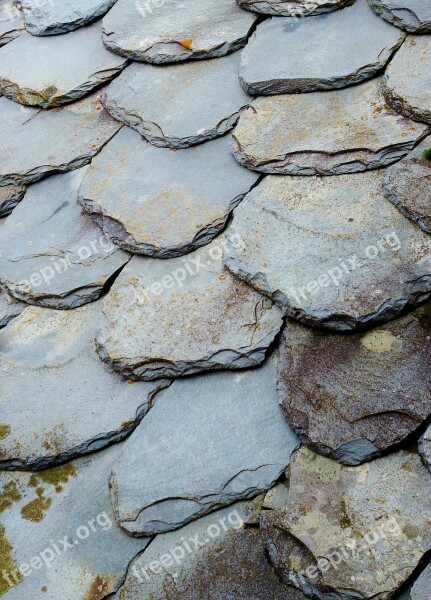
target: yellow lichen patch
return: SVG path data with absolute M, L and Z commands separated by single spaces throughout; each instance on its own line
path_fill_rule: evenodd
M 11 507 L 14 502 L 21 500 L 22 496 L 18 489 L 15 481 L 10 481 L 5 485 L 0 493 L 0 514 L 6 510 Z
M 4 423 L 0 423 L 0 440 L 4 440 L 5 439 L 9 436 L 11 432 L 11 428 L 10 425 Z
M 5 536 L 5 528 L 0 524 L 0 563 L 2 571 L 2 575 L 0 577 L 0 596 L 1 596 L 8 592 L 10 588 L 22 582 L 23 576 L 22 575 L 15 566 L 11 554 L 13 548 Z M 5 578 L 5 573 L 9 577 Z
M 182 40 L 180 43 L 183 48 L 188 49 L 192 46 L 192 39 L 185 39 L 187 40 Z
M 383 353 L 390 352 L 397 338 L 391 332 L 383 330 L 375 330 L 367 333 L 361 340 L 361 344 L 368 350 L 372 352 Z
M 91 585 L 84 598 L 84 600 L 99 600 L 105 597 L 109 592 L 109 583 L 107 579 L 101 575 L 97 575 Z
M 77 471 L 75 465 L 72 463 L 68 463 L 61 466 L 42 471 L 38 474 L 39 478 L 46 483 L 57 486 L 61 483 L 67 483 L 70 477 L 76 477 Z
M 52 499 L 44 497 L 42 488 L 37 488 L 38 497 L 34 499 L 22 507 L 20 512 L 23 518 L 30 521 L 35 522 L 40 522 L 44 519 L 46 511 L 49 509 L 52 503 Z

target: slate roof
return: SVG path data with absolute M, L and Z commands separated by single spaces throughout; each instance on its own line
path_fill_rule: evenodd
M 431 45 L 431 2 L 427 0 L 0 0 L 0 597 L 10 600 L 369 600 L 431 600 Z

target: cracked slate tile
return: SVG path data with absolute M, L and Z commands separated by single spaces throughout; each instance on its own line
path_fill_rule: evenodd
M 183 255 L 209 243 L 223 229 L 230 214 L 258 179 L 258 175 L 242 168 L 232 156 L 229 137 L 220 138 L 198 147 L 175 151 L 150 145 L 136 132 L 125 126 L 93 161 L 79 191 L 79 202 L 83 207 L 118 246 L 131 252 L 163 258 L 170 258 Z
M 407 156 L 402 160 L 389 168 L 386 174 L 384 185 L 386 197 L 406 216 L 414 221 L 427 233 L 431 233 L 431 159 L 426 158 L 425 152 L 431 148 L 431 137 L 427 137 Z
M 263 361 L 266 352 L 282 325 L 281 311 L 269 300 L 244 283 L 233 277 L 223 266 L 221 260 L 223 239 L 219 239 L 183 259 L 160 260 L 135 256 L 123 270 L 104 300 L 105 323 L 96 340 L 101 358 L 115 369 L 134 379 L 152 380 L 160 377 L 181 376 L 214 369 L 240 369 L 257 365 Z
M 290 17 L 270 18 L 259 25 L 242 53 L 240 72 L 240 80 L 245 90 L 252 94 L 263 94 L 267 95 L 304 92 L 341 88 L 358 83 L 375 75 L 385 66 L 395 49 L 399 47 L 405 36 L 402 31 L 392 26 L 375 15 L 368 5 L 367 0 L 357 0 L 355 4 L 339 11 L 298 20 Z
M 5 600 L 21 600 L 28 597 L 37 600 L 100 600 L 120 587 L 130 561 L 149 544 L 149 539 L 135 539 L 122 532 L 115 524 L 109 499 L 108 478 L 112 463 L 120 451 L 119 445 L 107 450 L 52 469 L 33 474 L 20 472 L 0 472 L 1 505 L 0 524 L 0 538 L 2 553 L 2 572 L 0 576 L 0 593 Z
M 233 135 L 235 142 L 234 155 L 241 164 L 251 169 L 266 173 L 301 175 L 331 175 L 356 172 L 382 167 L 402 158 L 430 129 L 424 124 L 418 124 L 398 114 L 386 104 L 381 89 L 381 79 L 374 79 L 353 87 L 334 91 L 261 97 L 255 100 L 240 118 Z
M 148 3 L 143 0 L 119 0 L 103 19 L 103 40 L 107 48 L 111 51 L 136 61 L 143 61 L 157 64 L 175 62 L 190 59 L 217 58 L 235 51 L 243 47 L 256 19 L 256 15 L 241 9 L 235 0 L 207 0 L 204 12 L 200 0 L 172 0 L 168 2 Z
M 387 102 L 399 112 L 415 120 L 431 123 L 431 36 L 427 35 L 407 36 L 407 38 L 388 66 L 384 76 L 384 92 Z
M 101 23 L 96 23 L 68 34 L 47 38 L 37 38 L 26 32 L 0 50 L 0 92 L 9 98 L 22 104 L 50 108 L 74 101 L 88 94 L 93 90 L 114 77 L 123 69 L 127 61 L 107 51 L 103 45 L 101 38 Z
M 5 290 L 0 287 L 0 329 L 4 327 L 13 319 L 21 314 L 21 313 L 27 305 L 24 303 L 17 300 L 8 294 L 6 290 Z
M 20 105 L 4 97 L 0 97 L 0 186 L 29 184 L 37 181 L 50 174 L 73 170 L 89 163 L 91 159 L 100 149 L 122 126 L 105 111 L 101 104 L 101 96 L 98 92 L 69 106 L 46 111 Z
M 222 58 L 205 61 L 194 61 L 166 66 L 162 69 L 157 66 L 135 62 L 124 70 L 122 74 L 108 87 L 104 105 L 112 116 L 135 129 L 152 144 L 162 147 L 186 148 L 220 136 L 232 129 L 242 112 L 249 104 L 251 99 L 243 90 L 238 79 L 240 53 L 235 53 Z
M 371 6 L 377 14 L 390 23 L 400 28 L 412 33 L 431 33 L 431 5 L 427 2 L 423 0 L 368 0 Z
M 130 255 L 120 250 L 113 243 L 87 215 L 81 213 L 77 200 L 78 189 L 87 167 L 72 172 L 53 176 L 31 186 L 21 202 L 5 222 L 0 241 L 0 283 L 15 297 L 28 303 L 50 308 L 63 309 L 75 308 L 98 299 L 109 279 L 130 260 Z
M 115 600 L 147 600 L 151 598 L 159 600 L 169 600 L 173 598 L 187 598 L 187 600 L 241 600 L 248 598 L 255 600 L 307 600 L 301 592 L 281 583 L 266 559 L 264 545 L 258 530 L 246 526 L 257 512 L 256 502 L 239 502 L 230 507 L 222 509 L 185 526 L 177 531 L 158 535 L 145 551 L 131 563 L 124 583 L 115 596 Z
M 268 15 L 295 17 L 297 18 L 335 11 L 338 10 L 351 2 L 351 0 L 258 0 L 238 0 L 240 6 L 247 10 Z
M 125 530 L 133 535 L 151 535 L 175 529 L 212 511 L 236 501 L 253 497 L 271 487 L 289 464 L 299 442 L 285 421 L 279 405 L 276 387 L 276 357 L 272 356 L 263 367 L 238 373 L 226 372 L 214 373 L 175 381 L 130 437 L 113 467 L 111 479 L 111 495 L 117 522 Z
M 373 459 L 392 446 L 401 442 L 431 416 L 431 373 L 429 367 L 431 360 L 431 304 L 427 304 L 414 312 L 364 334 L 359 333 L 348 336 L 344 334 L 323 332 L 288 320 L 283 331 L 278 370 L 278 388 L 282 407 L 287 421 L 304 443 L 315 451 L 348 465 L 355 465 Z
M 21 201 L 24 196 L 25 192 L 25 187 L 21 185 L 8 185 L 4 187 L 0 187 L 0 219 L 10 214 L 17 204 Z
M 63 34 L 74 30 L 90 23 L 103 15 L 115 4 L 116 0 L 63 0 L 60 2 L 53 0 L 47 0 L 37 3 L 33 0 L 16 0 L 23 13 L 26 30 L 34 36 L 45 36 Z
M 24 25 L 21 12 L 17 9 L 12 0 L 0 0 L 0 47 L 10 42 L 24 31 Z
M 283 510 L 265 511 L 261 517 L 261 528 L 271 560 L 284 582 L 295 585 L 308 595 L 320 600 L 331 600 L 336 597 L 342 600 L 366 599 L 389 600 L 408 578 L 431 547 L 431 477 L 421 463 L 418 455 L 412 452 L 403 451 L 357 467 L 346 467 L 303 448 L 299 451 L 290 467 L 290 498 Z
M 241 239 L 244 249 L 241 253 L 230 243 L 228 230 L 225 251 L 225 263 L 233 273 L 273 299 L 289 316 L 312 325 L 337 330 L 363 329 L 393 319 L 405 309 L 414 306 L 430 297 L 431 289 L 431 238 L 402 215 L 384 196 L 383 182 L 384 171 L 369 171 L 364 173 L 331 177 L 289 177 L 269 176 L 248 194 L 234 212 L 233 224 L 236 238 Z
M 38 469 L 53 465 L 86 453 L 96 451 L 122 439 L 131 432 L 151 406 L 155 394 L 169 384 L 165 379 L 151 384 L 140 382 L 128 386 L 126 380 L 108 369 L 98 358 L 94 345 L 101 309 L 101 303 L 93 303 L 67 312 L 30 306 L 0 332 L 0 383 L 2 391 L 2 410 L 0 430 L 0 468 Z
M 431 587 L 431 564 L 423 572 L 419 578 L 414 585 L 411 591 L 411 600 L 429 600 L 429 598 Z

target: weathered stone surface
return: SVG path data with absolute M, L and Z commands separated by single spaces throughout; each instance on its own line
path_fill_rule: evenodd
M 428 34 L 419 36 L 409 36 L 388 66 L 384 76 L 384 93 L 387 100 L 397 111 L 415 120 L 431 123 L 431 38 Z
M 430 596 L 431 586 L 431 564 L 425 570 L 417 581 L 413 587 L 411 591 L 411 600 L 428 600 Z
M 101 38 L 101 24 L 97 23 L 68 34 L 45 39 L 32 36 L 26 32 L 0 50 L 0 92 L 9 98 L 21 104 L 49 108 L 77 100 L 117 75 L 128 62 L 107 51 L 103 45 Z
M 272 486 L 290 462 L 293 453 L 298 447 L 298 440 L 284 420 L 279 404 L 276 387 L 276 357 L 272 356 L 262 368 L 236 373 L 214 373 L 176 381 L 157 403 L 123 447 L 123 451 L 113 468 L 111 480 L 112 499 L 118 524 L 133 535 L 150 535 L 175 529 L 216 509 L 236 501 L 252 497 Z
M 44 307 L 68 309 L 96 300 L 101 294 L 106 283 L 130 259 L 130 255 L 120 250 L 107 238 L 87 215 L 82 214 L 76 199 L 79 187 L 87 167 L 69 173 L 53 176 L 30 187 L 22 201 L 6 221 L 0 240 L 0 283 L 15 297 L 26 302 Z
M 431 7 L 430 3 L 423 0 L 369 0 L 371 6 L 379 16 L 396 26 L 409 32 L 416 33 L 431 33 Z
M 10 42 L 18 36 L 24 29 L 24 25 L 21 13 L 14 5 L 13 0 L 0 0 L 0 47 Z
M 15 207 L 22 199 L 24 195 L 25 191 L 25 187 L 20 185 L 9 185 L 4 187 L 0 187 L 0 218 L 4 217 L 10 214 Z
M 201 371 L 225 368 L 238 369 L 254 366 L 263 361 L 266 351 L 282 325 L 281 311 L 266 298 L 230 274 L 221 264 L 222 240 L 217 240 L 209 246 L 199 250 L 184 259 L 160 260 L 135 256 L 120 274 L 104 301 L 105 325 L 96 341 L 101 357 L 114 368 L 133 378 L 150 380 L 160 377 L 187 375 Z
M 254 519 L 257 512 L 252 502 L 241 502 L 213 513 L 174 532 L 159 535 L 149 547 L 138 557 L 130 565 L 125 583 L 115 596 L 115 600 L 147 600 L 151 598 L 159 600 L 169 600 L 173 598 L 187 598 L 187 600 L 241 600 L 248 598 L 255 600 L 307 600 L 300 591 L 282 584 L 267 561 L 261 536 L 256 528 L 246 528 L 245 524 Z M 148 569 L 150 564 L 157 572 Z
M 419 451 L 423 461 L 425 465 L 431 473 L 431 424 L 419 441 Z
M 360 599 L 388 600 L 409 577 L 424 555 L 431 547 L 431 478 L 421 463 L 417 454 L 403 451 L 358 467 L 345 467 L 302 448 L 297 454 L 290 468 L 290 498 L 284 509 L 262 513 L 261 526 L 270 558 L 284 581 L 295 585 L 314 598 L 321 600 L 354 600 Z
M 416 222 L 426 233 L 431 233 L 431 160 L 425 157 L 424 153 L 431 148 L 431 137 L 427 137 L 406 157 L 387 171 L 384 184 L 386 197 L 406 216 Z
M 112 7 L 116 0 L 63 0 L 60 2 L 52 0 L 45 0 L 36 4 L 34 0 L 16 0 L 23 12 L 26 30 L 33 35 L 38 36 L 44 36 L 62 34 L 76 29 L 93 21 L 104 14 Z
M 408 315 L 364 334 L 345 335 L 336 333 L 328 334 L 288 320 L 283 332 L 278 377 L 280 400 L 287 420 L 303 442 L 316 451 L 349 465 L 356 465 L 376 457 L 389 447 L 400 442 L 419 427 L 424 420 L 431 416 L 431 372 L 429 368 L 431 361 L 431 303 Z
M 383 191 L 384 171 L 369 172 L 335 177 L 285 177 L 269 176 L 248 194 L 235 210 L 233 223 L 236 236 L 242 239 L 244 251 L 240 253 L 230 244 L 228 231 L 225 255 L 225 263 L 232 272 L 275 300 L 288 315 L 310 324 L 337 330 L 350 330 L 368 327 L 395 318 L 402 310 L 430 297 L 431 289 L 431 238 L 413 224 L 385 199 Z
M 223 58 L 206 61 L 197 61 L 167 66 L 161 70 L 158 66 L 133 62 L 108 88 L 104 105 L 112 116 L 137 130 L 141 135 L 153 144 L 162 147 L 185 148 L 223 135 L 235 125 L 241 112 L 247 107 L 251 99 L 243 90 L 238 79 L 240 53 L 235 53 Z
M 4 290 L 0 287 L 0 329 L 6 326 L 11 320 L 19 315 L 23 311 L 26 306 L 27 305 L 17 300 L 11 296 Z
M 245 9 L 264 14 L 293 17 L 299 18 L 305 16 L 310 16 L 337 10 L 343 7 L 351 2 L 351 0 L 238 0 L 239 4 Z
M 51 173 L 70 171 L 89 163 L 91 159 L 110 138 L 121 128 L 121 124 L 114 120 L 102 107 L 99 92 L 92 95 L 69 106 L 48 111 L 22 106 L 4 97 L 0 98 L 0 186 L 15 184 L 32 183 Z
M 79 191 L 79 202 L 116 244 L 126 250 L 161 258 L 168 258 L 182 255 L 207 244 L 223 229 L 230 214 L 257 180 L 257 175 L 239 166 L 231 154 L 230 139 L 226 137 L 198 147 L 176 151 L 152 146 L 143 140 L 139 134 L 125 126 L 93 161 Z
M 385 102 L 381 89 L 381 79 L 375 79 L 354 87 L 335 91 L 285 95 L 257 98 L 241 117 L 233 135 L 236 142 L 234 154 L 238 161 L 248 168 L 266 173 L 302 175 L 330 175 L 362 171 L 387 165 L 403 157 L 429 129 L 426 125 L 416 123 L 397 114 Z
M 174 0 L 152 4 L 139 0 L 119 0 L 103 19 L 103 39 L 106 46 L 111 51 L 135 60 L 159 64 L 194 59 L 220 57 L 235 51 L 244 46 L 257 16 L 241 9 L 235 0 L 207 0 L 204 11 L 200 0 Z
M 0 383 L 1 389 L 0 462 L 1 468 L 43 468 L 104 447 L 125 437 L 139 422 L 149 408 L 156 392 L 168 384 L 164 379 L 155 383 L 138 383 L 128 386 L 125 379 L 107 369 L 95 352 L 94 341 L 101 309 L 100 303 L 94 303 L 68 312 L 29 307 L 0 332 Z
M 240 80 L 245 90 L 252 94 L 273 94 L 306 92 L 339 88 L 358 83 L 373 76 L 384 67 L 395 49 L 402 43 L 405 35 L 402 31 L 390 25 L 375 15 L 368 5 L 367 0 L 357 0 L 355 4 L 340 11 L 298 20 L 290 17 L 274 18 L 267 20 L 260 24 L 242 53 Z
M 107 450 L 62 466 L 35 474 L 18 472 L 0 473 L 1 498 L 0 535 L 2 553 L 0 591 L 4 600 L 21 600 L 25 598 L 53 600 L 100 600 L 120 587 L 130 561 L 148 545 L 149 539 L 133 539 L 116 527 L 109 500 L 109 494 L 107 482 L 112 463 L 120 449 L 119 445 Z M 17 570 L 22 565 L 25 577 Z

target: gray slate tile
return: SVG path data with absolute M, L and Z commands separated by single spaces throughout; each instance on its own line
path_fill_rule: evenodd
M 232 272 L 275 300 L 288 315 L 312 325 L 337 330 L 363 329 L 395 318 L 402 310 L 428 298 L 431 292 L 431 238 L 408 220 L 384 197 L 383 183 L 384 170 L 333 177 L 289 177 L 269 176 L 248 194 L 234 212 L 233 224 L 235 233 L 243 240 L 244 249 L 241 253 L 229 244 L 229 230 L 224 262 Z
M 379 16 L 396 26 L 409 32 L 416 33 L 431 33 L 431 4 L 423 0 L 369 0 L 371 6 Z
M 411 591 L 411 600 L 428 600 L 431 588 L 431 564 L 425 570 L 414 585 Z
M 431 416 L 431 373 L 429 367 L 431 360 L 431 303 L 408 315 L 365 333 L 350 335 L 322 332 L 288 320 L 283 332 L 278 371 L 278 386 L 282 407 L 287 420 L 303 442 L 315 451 L 349 465 L 356 465 L 374 458 L 390 447 L 402 441 Z
M 299 442 L 285 421 L 279 405 L 276 387 L 276 357 L 271 357 L 263 367 L 239 373 L 216 373 L 175 381 L 142 422 L 123 447 L 123 451 L 113 468 L 111 480 L 112 499 L 118 524 L 133 535 L 150 535 L 175 529 L 212 511 L 236 501 L 250 498 L 272 486 L 290 462 L 293 452 L 298 448 Z
M 387 165 L 403 157 L 430 130 L 425 124 L 417 124 L 399 115 L 386 104 L 381 89 L 381 79 L 375 79 L 353 87 L 334 91 L 261 97 L 253 101 L 249 109 L 243 113 L 233 134 L 235 142 L 234 155 L 241 164 L 251 169 L 266 173 L 301 175 L 335 175 L 372 169 Z
M 255 12 L 269 15 L 295 17 L 298 18 L 334 11 L 342 8 L 352 0 L 349 0 L 258 0 L 237 0 L 242 8 Z
M 406 216 L 416 222 L 426 233 L 431 233 L 431 160 L 424 157 L 424 152 L 431 149 L 431 137 L 427 137 L 407 156 L 399 162 L 391 166 L 386 175 L 384 184 L 386 197 Z
M 241 167 L 232 156 L 230 137 L 221 138 L 197 147 L 176 151 L 152 146 L 142 139 L 141 135 L 125 126 L 109 143 L 93 161 L 79 191 L 79 202 L 116 244 L 128 251 L 163 258 L 180 256 L 207 244 L 223 229 L 230 214 L 257 180 L 258 176 Z
M 24 25 L 21 12 L 16 8 L 12 0 L 0 0 L 0 47 L 10 42 L 24 31 Z
M 0 219 L 10 214 L 17 204 L 21 201 L 24 196 L 25 192 L 25 187 L 21 185 L 8 185 L 4 187 L 0 187 Z
M 221 264 L 222 240 L 218 239 L 187 257 L 163 260 L 135 256 L 120 274 L 104 301 L 105 325 L 96 340 L 101 357 L 114 368 L 133 378 L 150 380 L 155 378 L 186 375 L 205 370 L 224 369 L 240 369 L 257 365 L 264 360 L 266 351 L 282 325 L 281 311 L 266 298 L 230 274 Z
M 135 62 L 124 70 L 122 74 L 108 87 L 104 105 L 112 116 L 137 130 L 145 138 L 153 144 L 161 147 L 186 148 L 223 135 L 235 125 L 241 112 L 247 107 L 251 99 L 243 90 L 238 79 L 240 53 L 235 53 L 226 57 L 204 61 L 194 61 L 167 66 L 162 69 L 157 66 Z
M 367 0 L 357 0 L 354 5 L 339 11 L 298 20 L 288 17 L 269 19 L 260 24 L 242 53 L 240 80 L 245 90 L 252 94 L 264 94 L 268 95 L 334 89 L 348 86 L 372 77 L 385 66 L 393 52 L 403 41 L 405 34 L 400 30 L 392 26 L 375 15 L 368 5 Z
M 148 3 L 143 0 L 119 0 L 103 19 L 104 43 L 111 51 L 135 60 L 159 64 L 194 59 L 220 57 L 235 51 L 244 46 L 248 35 L 256 19 L 256 15 L 241 9 L 235 0 L 207 0 L 203 11 L 201 0 L 172 0 L 165 2 Z
M 389 64 L 384 76 L 384 93 L 387 101 L 399 112 L 415 120 L 431 123 L 431 36 L 427 35 L 408 36 L 405 42 Z
M 0 288 L 0 329 L 4 327 L 14 318 L 18 316 L 26 308 L 26 304 L 17 300 L 8 294 L 6 290 Z
M 30 306 L 0 332 L 0 384 L 2 391 L 0 457 L 1 468 L 40 469 L 102 448 L 125 437 L 139 422 L 149 409 L 155 393 L 169 384 L 166 380 L 150 383 L 139 382 L 129 386 L 125 379 L 111 372 L 100 360 L 95 351 L 94 341 L 101 312 L 101 303 L 95 303 L 70 311 L 59 311 Z
M 104 48 L 101 38 L 101 23 L 96 23 L 68 34 L 45 39 L 34 37 L 26 32 L 0 50 L 0 92 L 6 96 L 21 104 L 49 108 L 77 100 L 117 75 L 128 62 L 109 52 Z
M 29 303 L 45 307 L 68 309 L 96 300 L 100 296 L 107 281 L 130 259 L 130 255 L 120 250 L 112 242 L 87 215 L 81 213 L 77 200 L 78 189 L 87 167 L 68 173 L 53 176 L 30 187 L 24 198 L 5 222 L 0 239 L 0 282 L 14 296 Z
M 22 106 L 4 97 L 0 97 L 0 186 L 34 183 L 49 174 L 69 171 L 87 164 L 106 142 L 121 128 L 121 124 L 114 120 L 102 107 L 100 92 L 94 94 L 69 106 L 46 111 Z

